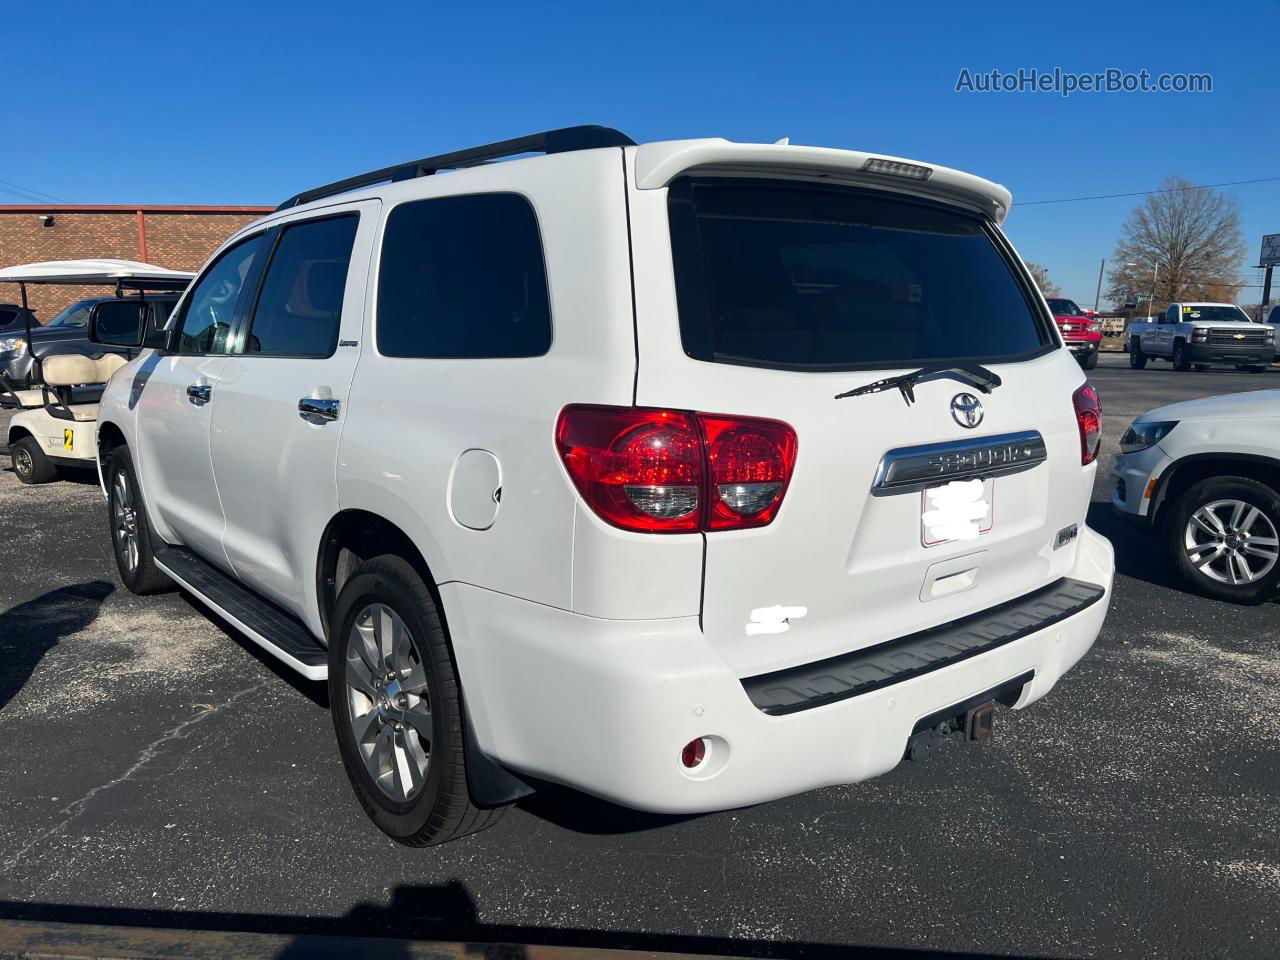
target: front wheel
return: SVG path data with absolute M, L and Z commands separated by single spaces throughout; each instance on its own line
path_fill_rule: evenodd
M 1174 564 L 1194 588 L 1208 596 L 1234 603 L 1257 604 L 1276 596 L 1280 580 L 1280 494 L 1267 485 L 1243 477 L 1216 477 L 1197 482 L 1171 504 L 1163 533 Z
M 28 436 L 18 440 L 11 446 L 11 459 L 14 472 L 20 482 L 30 485 L 43 484 L 57 479 L 59 469 L 42 450 L 38 441 L 33 437 Z
M 1082 362 L 1082 368 L 1086 370 L 1091 370 L 1097 368 L 1098 358 L 1098 352 L 1093 350 Z
M 1175 370 L 1184 372 L 1190 369 L 1191 365 L 1191 360 L 1189 350 L 1186 344 L 1181 341 L 1175 344 L 1172 356 L 1172 362 Z
M 147 514 L 128 449 L 122 445 L 111 454 L 106 469 L 108 510 L 113 550 L 122 584 L 132 593 L 144 596 L 173 588 L 173 581 L 155 565 Z
M 1147 356 L 1143 353 L 1140 342 L 1137 338 L 1132 338 L 1130 342 L 1129 355 L 1129 360 L 1131 368 L 1136 369 L 1142 369 L 1146 366 Z
M 441 620 L 432 594 L 411 565 L 396 555 L 383 555 L 358 564 L 339 594 L 334 615 L 335 632 L 329 643 L 328 682 L 332 718 L 343 764 L 361 806 L 383 832 L 406 846 L 437 845 L 486 828 L 497 821 L 505 808 L 480 809 L 471 802 L 467 784 L 460 689 Z

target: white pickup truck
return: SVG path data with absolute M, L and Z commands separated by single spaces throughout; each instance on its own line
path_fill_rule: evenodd
M 1265 371 L 1275 356 L 1275 326 L 1253 322 L 1237 305 L 1226 303 L 1185 302 L 1170 304 L 1164 315 L 1153 322 L 1130 323 L 1128 344 L 1131 368 L 1142 369 L 1150 358 L 1170 360 L 1176 370 L 1186 371 L 1194 365 L 1197 370 L 1207 369 L 1211 363 L 1230 363 L 1239 369 L 1260 373 Z

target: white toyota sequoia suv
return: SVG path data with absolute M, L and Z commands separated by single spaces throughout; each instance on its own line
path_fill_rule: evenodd
M 1012 201 L 1004 187 L 952 169 L 844 150 L 710 139 L 639 144 L 606 127 L 574 127 L 390 167 L 300 194 L 224 243 L 186 292 L 166 329 L 111 380 L 100 405 L 99 463 L 120 577 L 135 594 L 181 586 L 303 677 L 327 680 L 340 754 L 359 800 L 382 831 L 419 846 L 483 829 L 509 802 L 550 781 L 649 812 L 696 812 L 735 807 L 879 775 L 953 731 L 974 740 L 990 734 L 994 704 L 1022 708 L 1044 695 L 1096 640 L 1114 577 L 1111 545 L 1085 525 L 1102 423 L 1096 394 L 1059 337 L 1047 306 L 999 227 Z

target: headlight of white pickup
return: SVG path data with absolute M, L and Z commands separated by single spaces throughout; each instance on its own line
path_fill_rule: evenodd
M 11 337 L 9 338 L 0 338 L 0 352 L 16 351 L 20 354 L 26 351 L 26 342 L 24 338 L 18 337 Z
M 1179 421 L 1153 421 L 1149 422 L 1133 422 L 1122 436 L 1119 444 L 1122 453 L 1131 453 L 1144 450 L 1156 444 L 1170 433 L 1177 425 Z

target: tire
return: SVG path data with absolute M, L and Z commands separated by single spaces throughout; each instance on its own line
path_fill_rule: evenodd
M 20 439 L 12 445 L 10 455 L 14 472 L 20 482 L 29 485 L 49 483 L 58 478 L 58 466 L 44 453 L 35 437 L 28 436 Z
M 433 596 L 411 565 L 396 555 L 382 555 L 358 564 L 339 594 L 333 620 L 336 627 L 329 644 L 328 684 L 332 719 L 343 764 L 359 803 L 380 830 L 402 844 L 418 847 L 440 844 L 490 827 L 501 817 L 506 808 L 482 809 L 472 803 L 467 786 L 461 693 L 448 642 Z M 374 636 L 376 629 L 387 642 L 383 647 Z
M 1188 346 L 1182 341 L 1176 341 L 1173 349 L 1172 360 L 1174 369 L 1181 372 L 1185 372 L 1191 368 L 1191 361 Z
M 1269 486 L 1243 477 L 1214 477 L 1195 483 L 1172 502 L 1162 522 L 1162 537 L 1176 568 L 1192 587 L 1206 596 L 1238 604 L 1257 604 L 1274 598 L 1280 589 L 1280 495 Z M 1194 518 L 1209 519 L 1208 525 Z
M 1147 360 L 1146 356 L 1142 351 L 1140 341 L 1136 338 L 1132 338 L 1130 342 L 1129 357 L 1130 367 L 1134 369 L 1141 369 L 1145 368 Z
M 1084 359 L 1081 365 L 1084 370 L 1092 370 L 1096 368 L 1098 363 L 1098 351 L 1093 351 Z
M 113 552 L 121 581 L 130 592 L 137 595 L 147 595 L 174 589 L 174 582 L 156 567 L 148 518 L 128 448 L 121 445 L 112 453 L 106 469 L 108 510 L 107 514 Z

